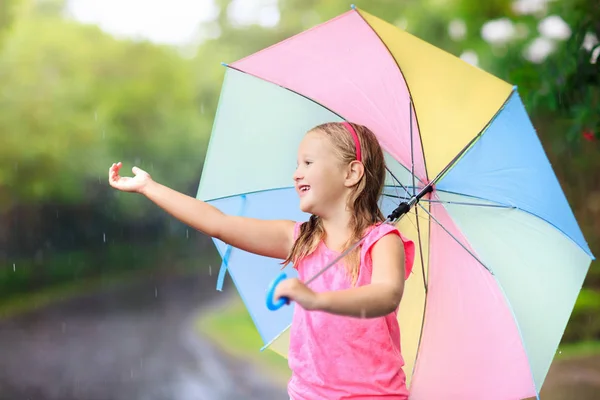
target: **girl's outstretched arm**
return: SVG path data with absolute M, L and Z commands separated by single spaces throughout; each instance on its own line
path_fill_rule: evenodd
M 376 242 L 371 249 L 373 267 L 371 283 L 367 285 L 349 289 L 319 293 L 314 292 L 297 279 L 287 279 L 280 283 L 275 292 L 275 299 L 284 296 L 289 298 L 308 310 L 317 310 L 339 315 L 367 318 L 381 317 L 392 312 L 398 307 L 404 292 L 405 272 L 405 259 L 404 244 L 399 236 L 394 234 L 387 234 Z
M 228 215 L 223 213 L 215 207 L 207 203 L 174 190 L 152 180 L 148 173 L 136 167 L 132 169 L 136 177 L 120 177 L 118 173 L 122 163 L 112 165 L 109 171 L 109 183 L 114 187 L 120 190 L 141 193 L 171 215 L 191 227 L 207 235 L 221 240 L 226 243 L 246 251 L 265 256 L 282 259 L 286 258 L 293 244 L 293 236 L 294 222 L 286 220 L 262 220 Z

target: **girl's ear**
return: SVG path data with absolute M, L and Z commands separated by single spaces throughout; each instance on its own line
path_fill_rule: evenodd
M 364 174 L 364 165 L 359 161 L 354 160 L 348 166 L 346 173 L 345 186 L 350 187 L 355 186 L 360 181 Z

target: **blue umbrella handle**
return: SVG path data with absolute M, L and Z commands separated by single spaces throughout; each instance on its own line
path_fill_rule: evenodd
M 282 306 L 290 303 L 289 298 L 285 297 L 281 297 L 275 304 L 273 301 L 274 293 L 277 285 L 283 280 L 287 278 L 287 274 L 283 272 L 274 280 L 273 280 L 267 292 L 266 301 L 267 308 L 272 311 L 274 311 L 282 307 Z

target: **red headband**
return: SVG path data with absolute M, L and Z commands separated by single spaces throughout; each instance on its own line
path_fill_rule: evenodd
M 356 157 L 358 161 L 362 161 L 361 158 L 361 151 L 360 144 L 357 133 L 356 132 L 353 128 L 351 124 L 345 121 L 342 123 L 352 135 L 355 143 L 356 153 Z

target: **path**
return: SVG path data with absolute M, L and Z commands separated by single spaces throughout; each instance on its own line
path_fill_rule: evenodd
M 205 307 L 219 295 L 224 295 L 215 291 L 215 277 L 207 274 L 179 277 L 166 276 L 149 278 L 145 281 L 63 302 L 0 323 L 0 400 L 67 400 L 171 400 L 288 399 L 282 387 L 274 387 L 251 368 L 218 352 L 212 344 L 204 341 L 193 330 L 193 319 L 200 307 Z

